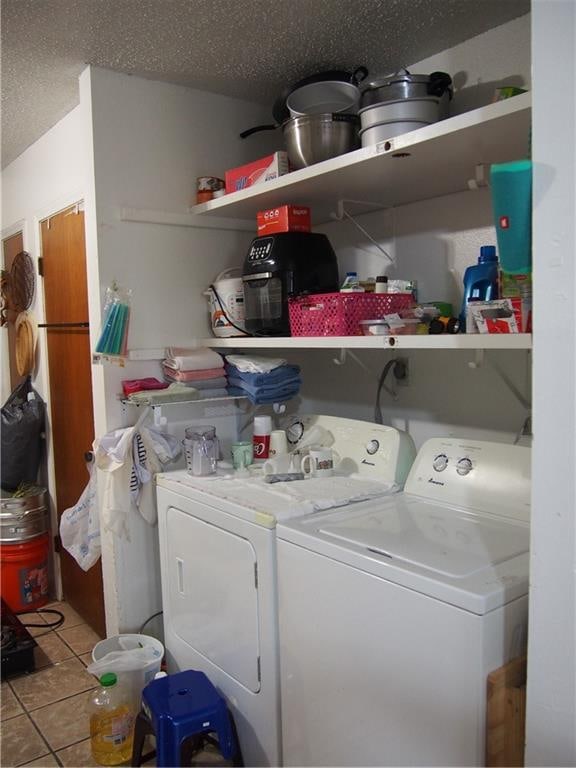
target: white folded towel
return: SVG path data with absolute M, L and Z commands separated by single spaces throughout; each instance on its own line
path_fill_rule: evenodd
M 225 356 L 228 363 L 234 366 L 240 371 L 244 373 L 268 373 L 287 363 L 286 359 L 265 358 L 253 356 L 239 355 L 230 354 Z
M 222 357 L 214 351 L 207 348 L 203 348 L 189 349 L 177 347 L 170 347 L 166 349 L 166 358 L 163 363 L 168 367 L 177 370 L 203 370 L 223 367 L 224 361 Z

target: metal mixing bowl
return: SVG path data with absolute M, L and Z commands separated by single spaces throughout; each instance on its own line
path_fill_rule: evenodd
M 283 123 L 282 127 L 285 144 L 290 164 L 293 169 L 300 169 L 346 153 L 360 147 L 360 140 L 358 135 L 359 119 L 356 114 L 324 113 L 293 118 Z

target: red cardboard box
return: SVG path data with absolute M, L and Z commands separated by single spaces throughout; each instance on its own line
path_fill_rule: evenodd
M 517 319 L 518 328 L 521 333 L 532 333 L 532 282 L 530 274 L 509 274 L 501 271 L 500 276 L 500 297 L 510 299 Z
M 302 206 L 285 205 L 280 207 L 257 212 L 257 235 L 261 236 L 279 232 L 286 232 L 290 231 L 299 232 L 310 232 L 311 228 L 310 209 Z
M 288 156 L 286 152 L 281 151 L 265 157 L 251 163 L 226 171 L 225 176 L 225 185 L 226 193 L 234 192 L 240 190 L 274 179 L 289 172 Z

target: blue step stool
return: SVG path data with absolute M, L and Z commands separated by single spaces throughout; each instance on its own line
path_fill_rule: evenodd
M 141 764 L 143 744 L 147 734 L 154 734 L 156 741 L 156 761 L 158 768 L 176 767 L 183 765 L 181 755 L 183 742 L 189 738 L 216 733 L 219 750 L 225 759 L 233 761 L 234 765 L 242 765 L 240 753 L 233 721 L 224 698 L 220 695 L 203 672 L 188 670 L 150 681 L 142 693 L 142 708 L 136 719 L 131 765 L 136 767 Z

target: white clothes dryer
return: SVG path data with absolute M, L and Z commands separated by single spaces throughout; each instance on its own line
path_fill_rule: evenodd
M 451 438 L 428 440 L 420 450 L 401 494 L 277 525 L 283 752 L 285 766 L 457 766 L 484 765 L 486 693 L 487 674 L 525 652 L 528 600 L 530 449 L 525 447 Z
M 165 644 L 169 672 L 190 669 L 202 670 L 229 702 L 236 725 L 245 766 L 282 765 L 276 550 L 276 521 L 291 519 L 321 506 L 352 505 L 353 500 L 383 496 L 402 487 L 416 452 L 411 437 L 393 428 L 354 420 L 316 415 L 292 418 L 287 424 L 292 450 L 321 440 L 331 445 L 342 458 L 343 473 L 330 478 L 328 499 L 325 479 L 308 479 L 300 482 L 267 484 L 260 478 L 236 478 L 230 470 L 219 470 L 218 476 L 194 477 L 182 470 L 157 475 L 157 490 Z

